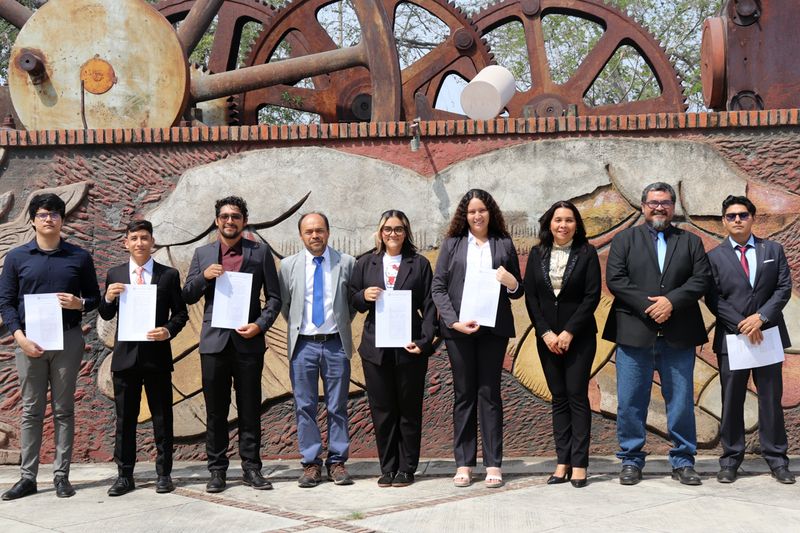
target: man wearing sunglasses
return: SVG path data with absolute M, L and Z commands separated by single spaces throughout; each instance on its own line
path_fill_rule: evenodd
M 730 370 L 726 334 L 745 334 L 752 343 L 759 344 L 764 340 L 762 330 L 777 326 L 784 349 L 791 345 L 782 311 L 791 297 L 792 281 L 789 267 L 782 247 L 779 243 L 754 236 L 752 230 L 755 220 L 756 206 L 745 196 L 728 196 L 722 203 L 722 223 L 730 236 L 708 253 L 714 282 L 707 298 L 708 305 L 717 317 L 713 348 L 718 360 L 722 390 L 722 417 L 720 437 L 723 450 L 717 480 L 721 483 L 733 483 L 746 450 L 743 407 L 751 374 L 758 393 L 759 436 L 761 452 L 777 481 L 786 484 L 794 484 L 795 478 L 788 468 L 787 441 L 782 404 L 782 362 L 750 369 Z
M 261 475 L 261 383 L 266 345 L 264 335 L 276 319 L 281 308 L 280 288 L 272 251 L 269 245 L 242 238 L 248 215 L 247 203 L 240 197 L 230 196 L 217 201 L 215 221 L 218 232 L 218 240 L 195 250 L 183 291 L 186 304 L 194 304 L 204 297 L 204 312 L 200 343 L 202 386 L 206 406 L 207 434 L 206 450 L 211 477 L 206 487 L 207 492 L 218 493 L 226 488 L 226 473 L 229 463 L 227 452 L 229 441 L 228 420 L 232 383 L 234 387 L 238 419 L 239 453 L 242 463 L 243 483 L 259 490 L 272 489 L 272 484 Z M 248 321 L 235 329 L 212 327 L 212 319 L 216 280 L 226 272 L 238 272 L 252 274 Z M 262 290 L 265 302 L 263 308 L 260 301 Z
M 81 327 L 82 315 L 98 307 L 100 294 L 92 257 L 87 251 L 62 239 L 61 232 L 66 210 L 65 202 L 54 193 L 38 194 L 31 199 L 28 212 L 35 234 L 33 240 L 10 251 L 6 257 L 0 281 L 0 313 L 6 326 L 18 345 L 15 356 L 23 408 L 21 424 L 21 479 L 1 496 L 3 500 L 14 500 L 37 492 L 37 477 L 44 419 L 50 390 L 49 402 L 52 407 L 55 447 L 54 482 L 57 498 L 71 497 L 75 492 L 68 479 L 74 438 L 74 401 L 77 378 L 85 345 Z M 44 349 L 28 336 L 24 295 L 56 293 L 61 310 L 63 333 L 63 350 Z
M 645 460 L 646 422 L 655 369 L 659 374 L 662 394 L 666 405 L 668 433 L 674 445 L 669 454 L 673 478 L 686 485 L 701 485 L 701 479 L 694 469 L 697 442 L 694 409 L 694 380 L 695 347 L 708 341 L 698 301 L 706 292 L 712 280 L 707 257 L 699 236 L 672 225 L 677 195 L 669 184 L 657 182 L 644 187 L 641 202 L 645 223 L 622 231 L 613 238 L 606 271 L 607 286 L 615 297 L 603 335 L 604 339 L 617 343 L 616 358 L 618 407 L 617 434 L 621 450 L 616 455 L 623 461 L 619 478 L 622 485 L 633 485 L 641 481 Z

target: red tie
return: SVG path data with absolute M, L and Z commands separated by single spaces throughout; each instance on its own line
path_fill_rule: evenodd
M 145 282 L 143 275 L 144 268 L 140 266 L 135 269 L 136 276 L 135 283 L 139 285 L 143 285 Z
M 749 265 L 746 256 L 747 245 L 744 246 L 739 246 L 735 247 L 740 251 L 740 261 L 743 269 L 748 279 L 749 279 L 750 275 Z

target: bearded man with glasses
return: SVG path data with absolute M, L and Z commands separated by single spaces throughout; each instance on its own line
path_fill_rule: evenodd
M 605 339 L 617 344 L 616 359 L 618 408 L 617 419 L 617 435 L 620 446 L 617 456 L 623 461 L 619 478 L 622 485 L 634 485 L 640 481 L 645 463 L 646 422 L 655 369 L 659 373 L 662 393 L 666 406 L 669 437 L 674 444 L 669 454 L 673 478 L 687 485 L 701 485 L 701 479 L 694 469 L 697 442 L 694 410 L 693 379 L 695 347 L 708 341 L 698 301 L 706 293 L 711 281 L 708 259 L 698 236 L 672 225 L 676 198 L 674 189 L 668 183 L 656 182 L 645 187 L 641 200 L 645 223 L 622 231 L 613 238 L 606 271 L 607 286 L 615 297 L 603 335 Z

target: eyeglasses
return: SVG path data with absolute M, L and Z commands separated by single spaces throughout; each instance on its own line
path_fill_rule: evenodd
M 243 215 L 238 213 L 224 213 L 219 215 L 218 214 L 218 219 L 225 221 L 226 220 L 238 221 L 243 220 Z
M 750 217 L 750 213 L 745 211 L 745 212 L 726 213 L 724 216 L 728 222 L 734 222 L 737 217 L 742 221 L 747 221 Z
M 57 221 L 61 219 L 60 213 L 54 212 L 46 212 L 42 213 L 36 213 L 35 218 L 41 221 L 45 221 L 45 220 L 49 219 L 53 221 Z
M 404 226 L 399 226 L 393 227 L 385 226 L 381 228 L 381 232 L 385 235 L 391 235 L 393 232 L 397 235 L 404 235 L 406 230 Z
M 652 200 L 643 203 L 650 209 L 656 209 L 660 207 L 665 208 L 670 208 L 674 206 L 674 202 L 670 200 L 665 200 L 659 201 Z

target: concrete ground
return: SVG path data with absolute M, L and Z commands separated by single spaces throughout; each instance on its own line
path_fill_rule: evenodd
M 617 480 L 619 465 L 614 457 L 592 457 L 588 488 L 576 489 L 569 484 L 549 486 L 544 483 L 555 465 L 552 458 L 509 459 L 504 462 L 505 487 L 487 490 L 479 479 L 469 488 L 454 488 L 451 479 L 455 469 L 453 460 L 427 460 L 421 464 L 415 485 L 405 488 L 377 488 L 379 469 L 375 460 L 353 461 L 347 464 L 356 484 L 340 487 L 326 482 L 313 489 L 301 489 L 295 484 L 302 468 L 297 461 L 268 461 L 262 471 L 274 482 L 274 491 L 257 491 L 241 484 L 239 468 L 229 470 L 227 490 L 214 496 L 203 491 L 208 475 L 202 463 L 177 463 L 172 474 L 178 488 L 171 495 L 154 493 L 154 464 L 137 465 L 136 491 L 114 499 L 105 494 L 117 472 L 114 464 L 74 464 L 70 477 L 78 493 L 70 499 L 57 499 L 51 483 L 52 469 L 43 465 L 39 475 L 39 493 L 16 501 L 0 503 L 0 532 L 19 533 L 52 531 L 89 533 L 96 532 L 286 532 L 454 532 L 489 531 L 494 532 L 569 531 L 660 532 L 692 531 L 759 532 L 800 532 L 800 485 L 780 485 L 769 476 L 765 463 L 759 459 L 747 460 L 736 483 L 724 486 L 716 481 L 717 462 L 715 457 L 698 457 L 697 469 L 703 476 L 703 486 L 688 487 L 670 479 L 668 462 L 663 456 L 649 459 L 644 479 L 638 486 L 620 486 Z M 0 469 L 0 490 L 5 491 L 18 479 L 18 467 L 3 465 Z

